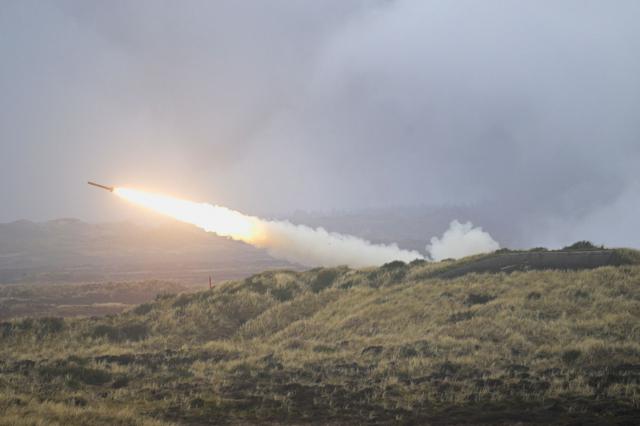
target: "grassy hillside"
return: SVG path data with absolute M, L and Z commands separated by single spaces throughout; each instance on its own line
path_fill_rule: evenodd
M 88 319 L 40 318 L 1 323 L 0 333 L 0 424 L 32 424 L 45 418 L 47 424 L 93 424 L 250 423 L 261 424 L 292 423 L 348 424 L 359 423 L 429 423 L 443 424 L 532 422 L 536 423 L 631 424 L 640 417 L 640 265 L 610 266 L 591 270 L 569 271 L 548 270 L 492 274 L 470 274 L 452 279 L 437 278 L 436 271 L 452 267 L 449 262 L 435 264 L 395 262 L 376 269 L 352 270 L 346 268 L 318 269 L 305 272 L 271 271 L 199 293 L 165 296 L 116 316 Z

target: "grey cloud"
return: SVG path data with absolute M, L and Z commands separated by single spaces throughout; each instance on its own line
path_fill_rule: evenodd
M 174 2 L 19 2 L 4 4 L 0 10 L 0 90 L 1 180 L 16 184 L 0 187 L 0 197 L 7 203 L 0 213 L 0 221 L 25 217 L 43 219 L 64 215 L 103 220 L 128 215 L 127 210 L 96 197 L 87 199 L 81 184 L 88 176 L 151 187 L 227 205 L 252 213 L 310 209 L 330 210 L 424 204 L 472 206 L 514 234 L 514 244 L 564 244 L 572 238 L 592 238 L 608 244 L 640 245 L 640 233 L 624 232 L 638 222 L 629 211 L 637 211 L 640 147 L 640 4 L 633 1 L 498 2 L 405 0 L 389 2 L 188 2 L 180 7 Z

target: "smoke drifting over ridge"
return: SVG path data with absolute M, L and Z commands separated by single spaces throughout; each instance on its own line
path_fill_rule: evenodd
M 471 255 L 492 252 L 500 248 L 499 244 L 492 238 L 490 234 L 484 231 L 479 227 L 474 228 L 471 222 L 461 223 L 455 220 L 450 223 L 449 229 L 443 234 L 442 238 L 435 237 L 431 238 L 431 243 L 427 246 L 427 250 L 430 254 L 431 259 L 437 261 L 449 258 L 456 259 Z
M 264 233 L 269 236 L 255 246 L 266 248 L 269 254 L 276 258 L 283 259 L 309 266 L 331 266 L 346 265 L 354 267 L 378 266 L 396 260 L 407 262 L 418 259 L 424 259 L 423 255 L 415 251 L 402 250 L 395 244 L 385 245 L 372 243 L 363 239 L 352 236 L 329 232 L 322 228 L 315 229 L 302 225 L 294 225 L 289 222 L 277 221 L 265 221 L 263 225 Z
M 108 2 L 63 1 L 59 2 L 24 1 L 3 3 L 0 13 L 0 141 L 0 180 L 13 184 L 0 186 L 0 221 L 75 216 L 97 220 L 128 217 L 128 211 L 98 198 L 87 202 L 82 182 L 90 175 L 109 181 L 129 181 L 157 185 L 177 194 L 189 187 L 188 197 L 211 200 L 256 214 L 302 210 L 347 210 L 405 205 L 463 205 L 478 209 L 508 230 L 510 241 L 473 214 L 463 217 L 484 225 L 507 246 L 562 245 L 583 238 L 610 245 L 640 246 L 638 227 L 640 140 L 640 3 L 636 1 L 596 2 L 577 0 L 528 2 L 407 0 L 372 2 L 342 0 L 317 2 L 278 1 L 258 3 L 192 1 L 187 8 L 165 1 Z

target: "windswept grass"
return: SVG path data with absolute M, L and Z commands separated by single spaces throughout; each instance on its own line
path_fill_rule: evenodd
M 640 266 L 634 264 L 575 271 L 548 270 L 492 274 L 470 274 L 448 280 L 431 277 L 433 272 L 451 265 L 415 262 L 410 265 L 395 262 L 379 268 L 353 270 L 346 268 L 317 269 L 305 272 L 271 271 L 199 293 L 157 296 L 156 300 L 115 316 L 86 319 L 24 319 L 0 324 L 0 402 L 7 424 L 30 424 L 50 418 L 66 424 L 255 423 L 453 423 L 573 422 L 598 424 L 638 420 L 640 405 Z M 638 252 L 628 251 L 624 255 L 635 259 Z

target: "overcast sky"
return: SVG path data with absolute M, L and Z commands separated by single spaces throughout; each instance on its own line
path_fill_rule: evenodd
M 93 221 L 114 221 L 133 216 L 133 208 L 86 186 L 86 180 L 153 189 L 232 207 L 251 214 L 303 210 L 334 210 L 419 205 L 476 205 L 495 210 L 495 216 L 529 236 L 529 244 L 558 244 L 584 238 L 603 243 L 640 246 L 640 1 L 626 1 L 344 1 L 34 1 L 0 1 L 0 222 L 21 219 L 45 220 L 64 216 Z

